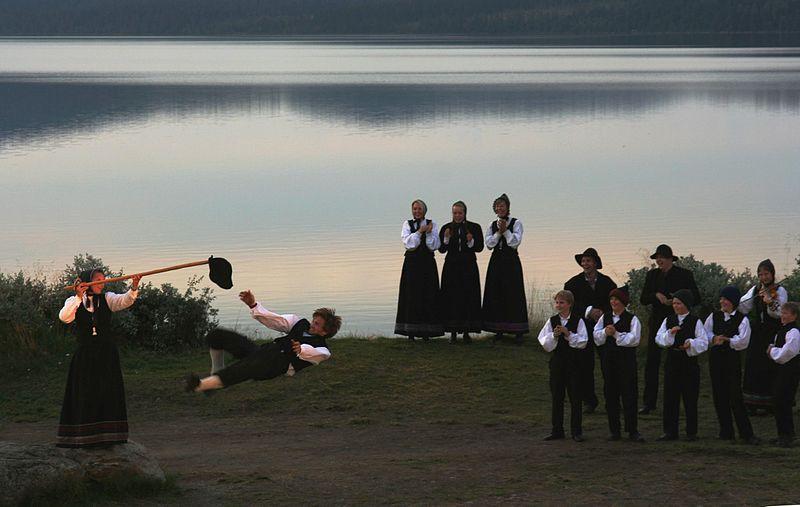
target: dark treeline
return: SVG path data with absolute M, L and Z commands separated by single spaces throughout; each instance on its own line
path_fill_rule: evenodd
M 405 34 L 514 35 L 571 35 L 689 33 L 728 33 L 755 32 L 779 34 L 800 31 L 800 0 L 415 0 L 0 0 L 0 35 L 130 35 L 134 36 L 309 35 L 382 35 Z

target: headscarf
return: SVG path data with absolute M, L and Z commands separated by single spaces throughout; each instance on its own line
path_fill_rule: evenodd
M 774 265 L 770 259 L 765 259 L 758 264 L 757 271 L 758 271 L 764 268 L 771 272 L 774 278 L 775 274 L 775 269 Z
M 419 199 L 415 199 L 417 200 L 412 201 L 411 206 L 413 207 L 414 204 L 418 203 L 422 206 L 423 210 L 423 218 L 427 215 L 427 211 L 428 209 L 426 204 L 423 200 Z
M 467 211 L 467 207 L 465 203 L 460 200 L 453 203 L 452 207 L 457 207 L 455 206 L 461 207 L 464 211 L 464 218 L 466 222 Z
M 493 202 L 493 212 L 496 207 L 497 203 L 500 201 L 504 201 L 506 204 L 507 208 L 510 214 L 510 201 L 508 197 L 504 192 L 502 195 L 496 198 Z

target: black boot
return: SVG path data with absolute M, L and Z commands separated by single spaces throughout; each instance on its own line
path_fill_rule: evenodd
M 457 333 L 455 332 L 451 332 L 450 343 L 453 344 L 457 343 Z
M 471 344 L 472 342 L 472 340 L 469 334 L 464 332 L 463 339 L 464 344 Z

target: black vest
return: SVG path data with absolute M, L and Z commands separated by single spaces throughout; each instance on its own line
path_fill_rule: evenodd
M 786 342 L 786 336 L 789 331 L 798 327 L 796 323 L 794 322 L 782 326 L 775 336 L 773 344 L 776 347 L 783 347 Z M 789 367 L 789 371 L 800 369 L 800 355 L 797 355 L 790 360 L 782 365 L 777 365 L 782 369 Z
M 96 331 L 97 336 L 108 336 L 111 332 L 111 322 L 112 312 L 107 303 L 105 293 L 97 295 L 89 295 L 93 300 L 94 307 L 93 312 L 88 311 L 82 301 L 76 312 L 75 321 L 75 328 L 79 341 L 85 341 L 93 339 L 93 330 Z
M 694 336 L 696 325 L 700 319 L 692 314 L 688 314 L 684 319 L 682 325 L 680 325 L 680 329 L 676 335 L 674 343 L 672 348 L 677 349 L 685 343 L 687 339 L 697 338 Z M 667 330 L 679 325 L 678 315 L 674 314 L 667 317 L 666 322 Z
M 501 235 L 497 245 L 495 246 L 493 254 L 496 252 L 501 252 L 507 254 L 514 255 L 518 255 L 517 249 L 509 247 L 504 235 Z M 517 219 L 511 217 L 508 223 L 507 229 L 513 233 L 513 228 Z M 492 234 L 497 233 L 499 229 L 498 220 L 495 220 L 491 226 Z
M 406 250 L 404 256 L 433 256 L 434 252 L 429 249 L 426 243 L 426 238 L 428 233 L 422 233 L 419 246 L 413 250 Z M 408 221 L 409 228 L 411 233 L 415 233 L 419 228 L 419 224 L 414 220 L 412 219 Z M 429 219 L 427 223 L 432 223 Z
M 572 333 L 577 333 L 579 324 L 581 317 L 574 313 L 571 313 L 570 317 L 567 322 L 565 327 Z M 573 348 L 561 337 L 557 337 L 557 345 L 554 351 L 556 353 L 566 353 Z M 557 314 L 550 318 L 551 329 L 554 329 L 561 324 L 561 316 Z
M 782 326 L 775 336 L 773 343 L 774 346 L 779 348 L 784 346 L 786 342 L 786 334 L 793 329 L 797 328 L 797 325 L 793 322 Z
M 626 333 L 630 332 L 633 318 L 633 314 L 626 310 L 621 314 L 618 322 L 613 324 L 613 315 L 610 311 L 603 314 L 603 326 L 604 328 L 609 325 L 613 325 L 617 332 L 622 333 Z M 618 348 L 615 338 L 606 336 L 606 346 L 613 348 Z
M 292 349 L 292 341 L 297 341 L 303 344 L 307 344 L 313 347 L 327 347 L 325 337 L 313 335 L 305 335 L 310 327 L 310 322 L 306 319 L 302 319 L 295 324 L 287 335 L 282 337 L 276 338 L 274 341 L 279 344 L 282 352 L 288 357 L 291 364 L 296 372 L 309 366 L 313 366 L 313 363 L 300 359 Z

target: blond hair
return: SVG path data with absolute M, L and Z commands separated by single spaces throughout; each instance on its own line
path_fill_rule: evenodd
M 558 299 L 561 299 L 569 303 L 570 307 L 574 305 L 574 295 L 571 291 L 567 290 L 560 290 L 553 297 L 554 301 Z

